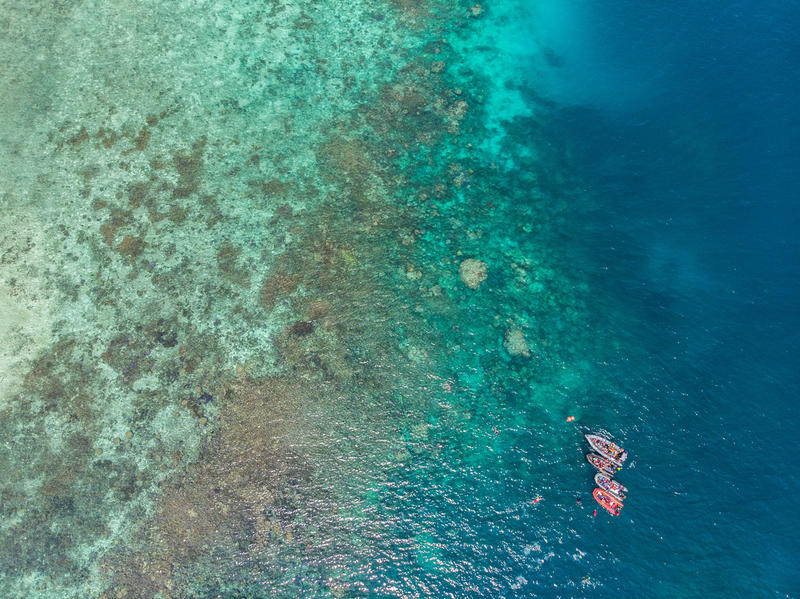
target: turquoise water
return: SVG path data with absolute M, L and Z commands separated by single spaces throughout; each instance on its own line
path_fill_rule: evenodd
M 501 0 L 491 3 L 390 0 L 222 3 L 191 0 L 166 5 L 150 2 L 4 3 L 0 97 L 0 339 L 0 589 L 6 598 L 485 597 L 797 597 L 797 478 L 791 468 L 796 407 L 797 291 L 797 88 L 788 68 L 799 58 L 795 8 L 780 3 L 695 6 L 682 1 L 658 10 L 627 2 Z M 583 432 L 604 431 L 625 445 L 631 456 L 619 478 L 630 491 L 620 518 L 596 513 Z

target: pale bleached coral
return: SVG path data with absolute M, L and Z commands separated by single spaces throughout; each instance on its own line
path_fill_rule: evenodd
M 488 278 L 487 269 L 487 263 L 483 261 L 470 258 L 461 262 L 459 269 L 459 274 L 462 282 L 470 289 L 478 289 L 482 283 Z
M 517 356 L 530 357 L 530 348 L 522 330 L 518 328 L 512 328 L 506 331 L 504 342 L 504 347 L 509 354 L 513 356 Z

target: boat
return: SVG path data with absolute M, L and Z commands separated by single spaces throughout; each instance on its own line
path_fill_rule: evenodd
M 596 488 L 593 492 L 593 496 L 598 503 L 605 508 L 608 513 L 614 516 L 619 516 L 623 504 L 609 493 L 600 488 Z
M 628 489 L 620 483 L 612 479 L 611 476 L 605 474 L 599 471 L 594 478 L 597 486 L 608 492 L 616 498 L 621 501 L 625 500 Z
M 586 456 L 587 461 L 600 471 L 611 475 L 619 469 L 611 460 L 594 453 L 588 453 Z
M 590 434 L 586 434 L 585 437 L 592 448 L 600 454 L 610 460 L 618 466 L 621 466 L 628 456 L 627 451 L 608 440 L 598 435 Z

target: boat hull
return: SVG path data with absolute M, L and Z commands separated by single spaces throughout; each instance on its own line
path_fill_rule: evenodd
M 625 500 L 628 489 L 618 482 L 614 480 L 608 475 L 599 472 L 595 475 L 594 479 L 598 487 L 609 493 L 621 502 Z
M 623 506 L 622 502 L 600 488 L 596 488 L 593 492 L 594 499 L 612 516 L 619 516 L 620 511 Z
M 598 435 L 586 434 L 585 437 L 590 445 L 596 452 L 610 460 L 618 466 L 622 466 L 623 462 L 627 459 L 627 452 L 621 448 L 617 448 L 620 452 L 613 453 L 608 449 L 611 446 L 617 447 L 606 439 Z
M 602 473 L 612 474 L 619 468 L 612 462 L 604 457 L 594 453 L 588 453 L 586 456 L 587 461 Z

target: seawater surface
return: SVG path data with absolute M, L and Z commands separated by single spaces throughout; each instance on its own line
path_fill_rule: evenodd
M 796 597 L 800 591 L 796 468 L 792 468 L 798 380 L 798 89 L 790 70 L 800 60 L 797 7 L 785 2 L 671 3 L 505 0 L 487 3 L 435 0 L 159 2 L 3 2 L 0 69 L 0 595 L 23 598 L 510 597 Z M 626 446 L 631 457 L 618 477 L 630 490 L 620 518 L 596 513 L 583 432 L 604 431 Z

